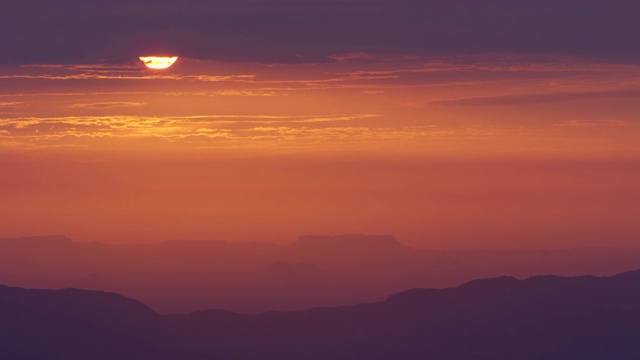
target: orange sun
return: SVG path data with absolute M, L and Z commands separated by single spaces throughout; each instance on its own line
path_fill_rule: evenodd
M 171 66 L 177 61 L 178 57 L 177 56 L 169 57 L 165 57 L 148 56 L 144 57 L 138 57 L 148 68 L 153 69 L 165 69 Z

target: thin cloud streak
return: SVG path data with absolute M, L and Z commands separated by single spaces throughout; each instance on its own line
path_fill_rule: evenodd
M 6 107 L 15 108 L 13 107 L 19 106 L 25 104 L 24 102 L 0 102 L 0 108 L 8 108 Z
M 612 98 L 635 98 L 640 97 L 640 89 L 629 89 L 625 90 L 596 91 L 592 92 L 563 92 L 537 93 L 509 95 L 478 97 L 463 98 L 450 100 L 443 100 L 433 101 L 428 104 L 452 106 L 489 106 L 512 105 L 520 105 L 563 102 L 597 99 Z
M 199 81 L 203 82 L 246 81 L 254 78 L 254 75 L 222 75 L 218 76 L 206 75 L 147 75 L 137 76 L 115 75 L 108 75 L 92 73 L 87 73 L 83 74 L 61 75 L 0 75 L 0 79 L 5 80 L 17 79 L 58 80 L 142 80 L 146 81 L 153 80 L 173 80 L 177 81 L 182 80 Z
M 640 127 L 640 125 L 634 123 L 629 121 L 621 120 L 572 120 L 556 124 L 553 126 L 560 127 L 588 128 L 625 128 Z
M 81 103 L 70 105 L 69 108 L 76 109 L 109 109 L 113 108 L 134 107 L 140 107 L 146 105 L 146 103 L 138 102 L 98 102 L 94 103 Z

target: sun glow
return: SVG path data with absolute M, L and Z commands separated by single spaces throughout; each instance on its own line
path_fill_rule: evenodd
M 170 67 L 176 62 L 178 58 L 177 56 L 169 57 L 164 57 L 149 56 L 145 57 L 138 57 L 148 68 L 153 69 L 165 69 Z

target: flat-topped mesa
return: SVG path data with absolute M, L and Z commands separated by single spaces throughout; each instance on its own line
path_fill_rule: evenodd
M 50 236 L 33 236 L 13 238 L 8 238 L 0 239 L 0 244 L 9 244 L 32 245 L 44 245 L 65 244 L 72 243 L 71 239 L 64 235 L 52 235 Z
M 301 236 L 292 246 L 300 248 L 328 248 L 332 247 L 341 248 L 358 248 L 360 247 L 381 249 L 406 249 L 407 247 L 396 240 L 394 236 L 388 235 L 379 235 L 349 234 L 344 235 L 330 236 L 320 236 L 316 235 L 308 236 Z

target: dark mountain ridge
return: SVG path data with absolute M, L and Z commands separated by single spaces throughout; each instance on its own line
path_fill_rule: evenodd
M 30 290 L 0 286 L 0 354 L 13 354 L 2 359 L 115 359 L 119 357 L 121 349 L 127 349 L 128 358 L 153 358 L 164 359 L 167 352 L 162 345 L 160 333 L 162 319 L 154 312 L 140 302 L 111 293 L 73 289 L 51 290 Z
M 16 287 L 58 289 L 70 287 L 114 292 L 139 299 L 161 313 L 186 313 L 205 308 L 222 308 L 245 313 L 257 313 L 272 310 L 299 310 L 320 306 L 339 306 L 384 300 L 388 294 L 416 287 L 438 288 L 456 286 L 475 278 L 508 275 L 520 278 L 547 273 L 569 276 L 585 274 L 610 275 L 640 267 L 640 249 L 588 248 L 570 250 L 516 251 L 429 250 L 412 248 L 401 243 L 391 236 L 372 236 L 354 234 L 337 236 L 305 236 L 288 245 L 276 245 L 256 242 L 232 243 L 221 241 L 175 241 L 151 244 L 114 244 L 74 242 L 63 236 L 8 239 L 0 240 L 0 283 Z
M 0 354 L 9 359 L 317 359 L 534 359 L 638 359 L 640 351 L 640 271 L 633 271 L 610 277 L 583 276 L 579 277 L 539 276 L 521 280 L 510 277 L 476 280 L 455 288 L 437 289 L 412 289 L 390 296 L 386 301 L 347 307 L 323 308 L 292 312 L 269 312 L 256 315 L 243 315 L 221 310 L 200 311 L 187 315 L 159 315 L 140 303 L 111 293 L 69 289 L 55 291 L 0 287 Z

